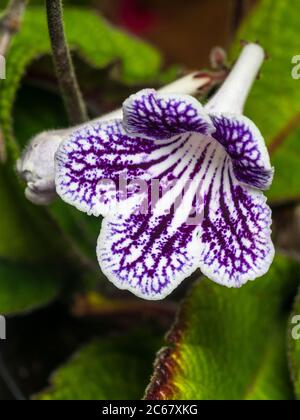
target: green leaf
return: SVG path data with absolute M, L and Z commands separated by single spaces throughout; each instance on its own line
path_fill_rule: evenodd
M 299 283 L 300 275 L 299 266 L 285 258 L 277 256 L 268 274 L 252 283 L 247 284 L 240 289 L 227 289 L 206 279 L 195 284 L 184 303 L 175 326 L 169 335 L 168 347 L 161 352 L 157 360 L 154 376 L 146 394 L 147 399 L 195 399 L 199 400 L 216 399 L 250 400 L 255 399 L 271 400 L 282 399 L 294 399 L 288 371 L 286 351 L 286 328 L 288 305 Z
M 92 217 L 85 214 L 70 206 L 65 206 L 67 205 L 59 199 L 49 206 L 48 210 L 58 226 L 75 248 L 77 253 L 82 255 L 85 260 L 86 258 L 90 266 L 97 270 L 99 278 L 103 276 L 98 265 L 96 255 L 96 247 L 97 241 L 100 231 L 102 219 L 100 218 Z
M 246 114 L 255 122 L 262 132 L 270 149 L 272 161 L 276 171 L 273 185 L 269 193 L 269 198 L 274 201 L 284 201 L 290 199 L 300 199 L 300 145 L 299 141 L 300 131 L 300 115 L 299 111 L 300 95 L 300 81 L 292 79 L 292 56 L 299 54 L 299 27 L 300 13 L 299 2 L 295 0 L 286 1 L 278 0 L 261 0 L 250 17 L 243 26 L 237 37 L 237 40 L 255 41 L 259 40 L 269 57 L 262 69 L 261 77 L 255 84 L 246 108 Z M 240 47 L 236 46 L 234 50 L 234 56 Z
M 53 300 L 63 286 L 63 278 L 56 273 L 51 267 L 60 262 L 66 263 L 66 245 L 59 233 L 57 227 L 49 218 L 44 210 L 33 205 L 25 198 L 23 190 L 18 182 L 14 169 L 2 164 L 0 168 L 0 284 L 0 314 L 13 314 L 31 310 L 46 304 Z
M 161 340 L 150 330 L 148 329 L 138 330 L 123 336 L 118 336 L 105 339 L 97 339 L 86 346 L 79 352 L 66 364 L 57 371 L 52 378 L 51 387 L 36 398 L 43 400 L 102 400 L 111 399 L 115 400 L 119 399 L 123 400 L 142 399 L 143 391 L 149 379 L 154 354 L 161 344 Z
M 20 197 L 18 193 L 17 187 L 13 173 L 9 171 L 4 167 L 0 165 L 0 233 L 0 258 L 25 261 L 37 261 L 45 259 L 46 255 L 45 245 L 43 236 L 39 234 L 33 221 L 29 214 L 25 197 Z
M 59 95 L 42 89 L 27 85 L 23 83 L 21 88 L 20 88 L 14 105 L 12 117 L 13 117 L 13 129 L 18 143 L 22 148 L 26 146 L 29 140 L 34 136 L 44 131 L 63 127 L 67 127 L 68 123 L 63 103 Z
M 37 265 L 32 266 L 28 265 L 13 264 L 0 260 L 0 314 L 7 315 L 18 314 L 25 311 L 30 311 L 36 308 L 47 304 L 57 296 L 60 290 L 60 278 L 56 272 L 48 267 Z
M 289 337 L 289 354 L 290 368 L 294 385 L 296 397 L 300 400 L 300 289 L 295 302 L 295 303 L 292 315 L 290 319 L 289 327 L 288 331 Z
M 155 79 L 159 72 L 161 64 L 160 57 L 156 50 L 139 40 L 132 38 L 110 25 L 98 15 L 86 8 L 65 8 L 64 15 L 67 36 L 70 46 L 77 51 L 80 56 L 92 66 L 101 69 L 113 63 L 120 62 L 119 75 L 122 81 L 131 84 L 135 84 Z M 16 156 L 18 148 L 13 138 L 11 117 L 17 89 L 26 69 L 32 61 L 42 55 L 49 54 L 51 50 L 46 22 L 45 11 L 43 7 L 29 7 L 26 11 L 21 31 L 14 36 L 7 59 L 6 79 L 0 86 L 0 125 L 10 151 Z

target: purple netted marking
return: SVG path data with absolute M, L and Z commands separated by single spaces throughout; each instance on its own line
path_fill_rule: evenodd
M 123 199 L 123 192 L 119 188 L 121 178 L 126 181 L 143 179 L 148 182 L 151 178 L 151 168 L 162 163 L 175 156 L 174 161 L 178 163 L 179 159 L 184 157 L 184 147 L 190 136 L 178 136 L 165 142 L 157 142 L 153 140 L 129 136 L 124 130 L 120 120 L 106 124 L 90 126 L 73 134 L 72 138 L 61 147 L 56 157 L 58 178 L 57 187 L 58 191 L 66 201 L 74 203 L 81 210 L 96 215 L 101 214 L 103 207 L 99 204 L 106 205 L 115 204 Z M 136 188 L 126 189 L 128 199 L 140 189 Z
M 266 189 L 272 181 L 273 173 L 266 148 L 260 133 L 253 123 L 244 117 L 231 115 L 209 115 L 193 98 L 171 95 L 162 97 L 150 89 L 136 94 L 124 103 L 124 121 L 115 121 L 87 127 L 74 133 L 72 137 L 61 146 L 56 157 L 56 179 L 57 191 L 65 201 L 90 214 L 106 216 L 98 242 L 97 253 L 101 268 L 111 281 L 121 288 L 128 289 L 139 296 L 151 299 L 161 299 L 171 292 L 177 285 L 199 267 L 212 280 L 230 287 L 237 287 L 265 273 L 270 266 L 274 253 L 270 235 L 271 212 L 262 193 L 258 189 Z M 121 208 L 129 207 L 129 213 L 113 207 L 114 211 L 107 211 L 108 207 L 123 199 L 117 188 L 100 183 L 103 179 L 111 181 L 115 187 L 123 174 L 130 180 L 143 180 L 147 190 L 143 192 L 148 208 L 147 214 L 138 212 L 135 200 L 131 206 L 125 201 Z M 159 181 L 159 198 L 153 207 L 152 194 L 153 180 Z M 202 212 L 204 216 L 203 222 L 188 223 L 190 216 Z M 134 198 L 141 192 L 134 188 L 126 192 Z M 179 196 L 182 201 L 179 207 L 174 206 Z
M 149 207 L 147 214 L 134 213 L 127 217 L 120 215 L 107 218 L 103 227 L 98 245 L 97 252 L 100 264 L 105 274 L 122 288 L 128 288 L 140 296 L 146 296 L 152 299 L 160 299 L 168 294 L 183 280 L 197 269 L 199 262 L 199 237 L 202 219 L 203 203 L 200 198 L 202 192 L 200 188 L 211 164 L 211 159 L 207 159 L 207 167 L 204 163 L 208 155 L 212 157 L 215 153 L 215 142 L 206 142 L 202 148 L 196 148 L 197 152 L 193 154 L 193 163 L 190 157 L 178 176 L 182 177 L 188 173 L 187 182 L 183 184 L 183 190 L 179 191 L 177 196 L 173 196 L 173 200 L 166 215 L 162 211 L 155 215 L 156 207 L 150 210 L 152 203 L 150 190 L 148 199 Z M 178 221 L 182 212 L 182 206 L 188 193 L 191 192 L 190 206 L 187 210 L 184 221 Z M 166 180 L 171 173 L 183 163 L 179 161 L 173 167 L 161 174 L 161 180 Z M 200 173 L 204 174 L 194 185 L 188 181 L 194 179 Z M 194 144 L 193 138 L 189 138 L 191 144 Z M 192 220 L 192 223 L 188 224 L 186 220 Z M 178 207 L 174 204 L 178 202 Z
M 245 117 L 240 117 L 236 118 L 232 116 L 227 117 L 223 115 L 217 116 L 211 115 L 216 131 L 211 135 L 223 145 L 226 151 L 232 159 L 235 175 L 239 181 L 260 189 L 268 189 L 272 182 L 274 172 L 270 163 L 267 150 L 265 146 L 264 141 L 260 133 L 253 123 Z
M 192 98 L 178 95 L 170 96 L 166 96 L 158 95 L 155 90 L 145 90 L 129 98 L 124 104 L 123 110 L 124 112 L 124 124 L 129 133 L 143 135 L 147 137 L 163 140 L 182 133 L 191 132 L 203 134 L 207 134 L 212 130 L 212 125 L 209 117 L 198 102 Z
M 104 273 L 110 278 L 116 279 L 118 284 L 123 288 L 128 288 L 141 296 L 152 298 L 161 298 L 176 287 L 178 283 L 191 274 L 197 267 L 198 262 L 190 246 L 193 240 L 193 233 L 197 227 L 183 224 L 174 231 L 171 230 L 172 214 L 155 217 L 148 215 L 134 214 L 127 218 L 120 216 L 114 220 L 106 222 L 98 247 L 98 258 Z
M 203 245 L 201 255 L 202 271 L 217 282 L 233 287 L 240 286 L 249 280 L 256 278 L 259 272 L 265 272 L 268 268 L 274 254 L 274 250 L 270 238 L 271 212 L 262 193 L 258 191 L 250 191 L 236 182 L 230 161 L 225 159 L 220 175 L 214 178 L 206 195 L 206 205 L 202 227 L 201 240 Z

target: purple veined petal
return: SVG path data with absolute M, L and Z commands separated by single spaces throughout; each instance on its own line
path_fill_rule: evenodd
M 210 182 L 206 187 L 205 200 L 205 211 L 200 238 L 201 246 L 200 268 L 202 272 L 212 280 L 228 287 L 240 287 L 248 281 L 264 275 L 268 270 L 274 258 L 274 248 L 271 238 L 271 211 L 266 203 L 266 199 L 262 192 L 256 189 L 245 186 L 239 183 L 235 176 L 232 163 L 227 156 L 222 165 L 218 167 Z
M 188 277 L 198 268 L 199 250 L 195 227 L 181 225 L 175 231 L 167 225 L 171 220 L 166 216 L 148 218 L 139 214 L 133 214 L 127 218 L 120 215 L 113 218 L 104 219 L 98 242 L 97 253 L 100 266 L 107 278 L 119 288 L 128 290 L 139 297 L 150 300 L 156 300 L 163 299 L 175 289 L 184 279 Z
M 132 96 L 124 102 L 123 108 L 124 120 L 124 126 L 128 133 L 143 136 L 147 138 L 152 138 L 164 140 L 180 134 L 188 132 L 193 133 L 208 134 L 215 130 L 209 116 L 200 103 L 192 97 L 187 95 L 165 94 L 160 94 L 151 89 L 145 89 Z
M 121 288 L 130 290 L 138 296 L 148 299 L 162 299 L 174 289 L 199 266 L 213 280 L 229 286 L 238 286 L 264 273 L 268 269 L 273 256 L 273 247 L 270 237 L 270 211 L 261 192 L 241 186 L 235 176 L 233 162 L 223 146 L 210 136 L 188 133 L 162 141 L 134 137 L 126 133 L 120 121 L 114 121 L 109 123 L 88 127 L 77 132 L 59 149 L 56 159 L 57 179 L 57 190 L 64 200 L 89 213 L 109 215 L 104 221 L 97 248 L 98 259 L 102 269 L 109 279 Z M 148 213 L 120 213 L 106 212 L 111 199 L 111 191 L 99 190 L 99 180 L 106 178 L 113 180 L 126 169 L 132 179 L 140 177 L 147 181 L 147 195 L 149 195 L 149 180 L 158 179 L 162 186 L 176 180 L 174 187 L 163 196 Z M 173 212 L 165 213 L 190 179 L 197 179 L 202 191 L 189 188 L 182 205 Z M 197 193 L 204 197 L 204 202 L 199 204 L 198 212 L 205 209 L 203 227 L 200 223 L 188 224 Z
M 217 165 L 227 157 L 223 148 L 214 140 L 208 137 L 203 138 L 198 135 L 191 135 L 189 141 L 191 148 L 184 160 L 178 161 L 160 180 L 162 186 L 170 177 L 176 181 L 171 189 L 161 196 L 154 207 L 149 208 L 147 213 L 143 214 L 137 211 L 129 216 L 119 215 L 109 216 L 103 221 L 101 233 L 98 241 L 97 254 L 100 266 L 105 275 L 119 288 L 129 290 L 141 298 L 153 300 L 163 299 L 177 287 L 183 280 L 191 275 L 199 266 L 201 249 L 199 240 L 204 209 L 204 203 L 201 199 L 202 185 L 204 180 L 208 179 L 213 175 Z
M 152 179 L 160 179 L 164 177 L 175 177 L 188 163 L 193 157 L 194 150 L 198 147 L 197 143 L 193 142 L 189 133 L 183 134 L 164 141 L 159 141 L 128 135 L 120 120 L 99 124 L 89 125 L 77 131 L 59 147 L 56 157 L 56 189 L 61 198 L 78 209 L 91 215 L 97 216 L 101 215 L 105 216 L 118 210 L 130 212 L 131 207 L 142 201 L 147 191 L 148 182 Z M 131 188 L 127 187 L 132 182 Z
M 217 115 L 211 115 L 216 131 L 211 135 L 221 143 L 232 160 L 236 178 L 241 182 L 256 188 L 264 190 L 269 188 L 273 180 L 274 170 L 271 165 L 268 151 L 263 138 L 259 130 L 252 121 L 245 117 L 239 115 L 221 114 Z
M 196 189 L 190 188 L 183 197 L 182 205 L 173 213 L 163 214 L 169 199 L 161 199 L 151 213 L 144 215 L 135 213 L 130 216 L 118 215 L 106 219 L 103 224 L 97 247 L 98 260 L 104 273 L 117 287 L 129 290 L 142 298 L 155 300 L 164 298 L 170 293 L 186 278 L 198 268 L 212 280 L 228 287 L 239 287 L 248 281 L 261 276 L 267 272 L 274 257 L 274 249 L 271 239 L 271 211 L 266 204 L 266 199 L 260 191 L 241 185 L 235 177 L 232 162 L 221 145 L 208 137 L 205 143 L 184 172 L 185 180 L 195 177 L 199 181 Z M 195 194 L 203 196 L 204 200 L 200 202 L 203 212 L 203 221 L 192 223 L 188 222 L 194 204 Z M 179 191 L 179 184 L 175 184 L 177 189 L 175 196 Z
M 123 129 L 121 120 L 117 120 L 101 124 L 89 125 L 73 133 L 70 138 L 61 144 L 55 156 L 56 189 L 61 198 L 68 203 L 75 206 L 79 210 L 95 216 L 108 214 L 111 209 L 117 207 L 119 177 L 128 167 L 131 177 L 138 177 L 141 172 L 140 165 L 145 155 L 152 151 L 154 145 L 150 141 L 143 144 L 127 136 Z

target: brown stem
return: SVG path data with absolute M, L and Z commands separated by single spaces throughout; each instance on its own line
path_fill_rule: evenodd
M 274 154 L 287 139 L 291 134 L 291 133 L 299 127 L 300 123 L 300 113 L 297 113 L 278 133 L 272 140 L 268 146 L 269 152 L 272 157 Z
M 6 9 L 0 18 L 0 55 L 5 56 L 7 52 L 12 36 L 19 30 L 22 17 L 26 6 L 27 0 L 10 0 L 8 4 Z
M 2 131 L 0 126 L 0 163 L 4 163 L 5 162 L 7 157 L 6 152 L 4 138 L 3 132 Z
M 78 84 L 69 48 L 67 42 L 64 29 L 62 0 L 46 0 L 46 5 L 48 24 L 49 33 L 52 47 L 53 59 L 60 88 L 69 118 L 70 124 L 74 125 L 83 123 L 88 120 L 87 110 Z
M 10 43 L 13 36 L 20 28 L 21 22 L 25 9 L 28 0 L 10 0 L 5 10 L 0 16 L 0 57 L 1 61 L 0 64 L 2 72 L 1 73 L 1 78 L 5 78 L 5 57 L 9 48 Z M 6 158 L 6 153 L 3 133 L 0 126 L 0 162 L 5 162 Z
M 119 299 L 107 298 L 94 292 L 90 292 L 89 294 L 75 296 L 75 299 L 71 308 L 72 315 L 76 317 L 91 317 L 93 318 L 109 316 L 120 317 L 132 317 L 138 319 L 143 318 L 154 319 L 158 319 L 164 323 L 168 324 L 173 320 L 176 313 L 177 305 L 169 301 L 159 302 L 155 302 L 141 301 L 133 298 L 127 299 Z
M 238 29 L 239 29 L 240 25 L 247 14 L 251 7 L 251 2 L 248 0 L 232 0 L 232 6 L 231 31 L 230 29 L 232 39 L 230 41 L 231 43 L 234 38 Z

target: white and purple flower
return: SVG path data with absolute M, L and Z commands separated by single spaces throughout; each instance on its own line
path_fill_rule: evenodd
M 97 247 L 97 256 L 102 270 L 117 287 L 128 290 L 145 299 L 163 299 L 198 268 L 213 281 L 231 287 L 238 287 L 266 273 L 273 259 L 274 249 L 271 239 L 271 212 L 261 191 L 270 187 L 273 176 L 273 171 L 264 141 L 257 127 L 247 118 L 242 115 L 244 103 L 264 57 L 264 52 L 258 45 L 248 44 L 225 83 L 204 108 L 193 98 L 186 95 L 160 94 L 153 90 L 144 90 L 130 97 L 123 105 L 123 118 L 91 125 L 74 132 L 72 136 L 61 144 L 56 154 L 56 189 L 61 198 L 78 209 L 91 215 L 105 217 Z M 159 183 L 159 199 L 152 200 L 153 180 Z M 120 182 L 125 176 L 130 185 L 126 194 L 120 188 Z M 148 211 L 141 211 L 142 202 L 145 210 L 145 204 Z

